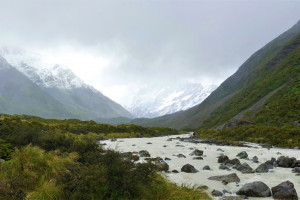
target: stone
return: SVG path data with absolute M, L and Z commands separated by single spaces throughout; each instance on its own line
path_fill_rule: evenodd
M 296 161 L 296 159 L 294 158 L 290 158 L 285 156 L 281 156 L 277 159 L 276 163 L 277 163 L 279 167 L 287 168 L 291 168 L 294 164 Z
M 223 197 L 219 200 L 242 200 L 245 199 L 239 196 L 225 196 L 227 197 Z
M 237 157 L 239 157 L 241 159 L 245 159 L 249 156 L 248 155 L 245 151 L 243 151 L 239 153 L 238 152 Z
M 227 160 L 225 163 L 225 164 L 235 166 L 241 165 L 241 161 L 240 163 L 239 159 L 235 158 L 231 160 Z
M 253 163 L 258 163 L 258 158 L 259 157 L 255 156 L 251 159 Z
M 288 181 L 286 181 L 272 188 L 273 197 L 274 199 L 289 200 L 298 200 L 297 192 L 296 191 L 292 182 Z
M 142 157 L 150 157 L 150 156 L 149 152 L 145 150 L 141 150 L 140 152 L 139 150 L 139 156 Z
M 193 157 L 193 160 L 203 160 L 203 157 Z
M 113 142 L 118 140 L 116 138 L 112 138 L 111 141 Z
M 224 150 L 220 149 L 219 147 L 216 151 L 224 152 Z
M 207 165 L 203 167 L 203 170 L 210 170 L 210 166 Z
M 169 165 L 164 161 L 160 161 L 162 162 L 156 163 L 157 169 L 159 171 L 163 171 L 167 172 L 169 169 Z
M 246 163 L 241 164 L 243 165 L 238 165 L 237 168 L 237 170 L 244 174 L 249 173 L 254 173 L 254 170 Z
M 187 164 L 185 165 L 181 168 L 182 173 L 183 172 L 190 173 L 195 173 L 199 171 L 197 170 L 196 170 L 194 166 L 189 164 Z
M 178 154 L 177 157 L 180 158 L 186 158 L 186 156 L 182 154 Z
M 196 149 L 191 153 L 188 155 L 193 156 L 202 156 L 203 155 L 203 151 L 201 150 Z
M 218 157 L 218 163 L 224 163 L 229 160 L 228 156 L 224 155 L 222 155 Z
M 211 192 L 212 196 L 218 197 L 219 196 L 223 196 L 223 193 L 217 190 L 214 190 Z
M 167 145 L 163 145 L 163 147 L 167 147 Z
M 255 172 L 260 173 L 267 173 L 269 170 L 269 168 L 267 164 L 265 163 L 264 163 L 260 165 L 255 169 Z
M 179 173 L 179 171 L 177 170 L 172 170 L 172 173 Z
M 221 164 L 219 167 L 219 169 L 224 170 L 229 170 L 229 167 L 225 166 L 227 165 Z
M 171 160 L 171 159 L 167 157 L 166 156 L 164 160 Z
M 229 183 L 234 182 L 238 183 L 239 181 L 240 183 L 240 180 L 236 173 L 231 173 L 233 174 L 218 176 L 214 176 L 207 178 L 210 180 L 221 181 L 225 181 Z
M 153 144 L 151 142 L 147 142 L 149 143 L 145 143 L 148 144 Z
M 252 183 L 248 183 L 243 186 L 237 193 L 239 195 L 244 195 L 248 197 L 270 197 L 271 195 L 271 191 L 269 187 L 264 183 L 260 181 L 256 181 Z
M 172 141 L 172 138 L 168 138 L 167 141 Z

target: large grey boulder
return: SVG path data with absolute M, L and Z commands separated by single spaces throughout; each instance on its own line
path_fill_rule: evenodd
M 246 163 L 241 164 L 243 165 L 238 165 L 236 169 L 242 173 L 244 174 L 249 173 L 254 173 L 254 170 Z
M 286 181 L 272 188 L 273 197 L 274 199 L 289 200 L 298 200 L 297 192 L 296 191 L 294 187 L 294 184 L 289 181 Z
M 232 173 L 232 174 L 220 176 L 214 176 L 207 178 L 210 180 L 220 181 L 224 182 L 223 181 L 228 183 L 235 182 L 237 183 L 241 181 L 240 180 L 236 173 Z
M 194 166 L 189 164 L 187 164 L 185 165 L 181 168 L 182 173 L 183 172 L 190 173 L 195 173 L 199 171 L 197 170 L 196 170 Z
M 231 160 L 227 160 L 225 163 L 226 165 L 230 165 L 235 166 L 241 165 L 241 161 L 240 163 L 239 159 L 235 158 Z
M 268 165 L 265 163 L 264 163 L 260 165 L 255 169 L 255 172 L 260 173 L 267 173 L 269 169 Z
M 257 182 L 249 183 L 245 184 L 237 193 L 239 195 L 244 195 L 248 197 L 270 197 L 271 195 L 271 191 L 269 187 L 264 183 L 260 181 L 255 181 Z
M 296 159 L 295 158 L 291 158 L 284 156 L 282 156 L 278 158 L 276 162 L 277 163 L 279 167 L 287 168 L 291 168 L 294 164 L 296 161 Z

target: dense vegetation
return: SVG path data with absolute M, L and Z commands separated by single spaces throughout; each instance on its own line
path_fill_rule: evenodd
M 160 175 L 156 171 L 156 167 L 151 163 L 136 163 L 125 157 L 120 153 L 109 150 L 105 150 L 98 147 L 95 138 L 100 132 L 107 136 L 117 131 L 119 135 L 125 134 L 128 136 L 139 134 L 144 136 L 148 136 L 178 132 L 171 129 L 159 128 L 146 128 L 128 125 L 124 126 L 114 126 L 97 124 L 91 121 L 87 122 L 75 120 L 46 120 L 41 118 L 28 116 L 14 116 L 4 115 L 0 121 L 0 158 L 7 160 L 0 163 L 0 199 L 31 199 L 35 200 L 46 199 L 134 199 L 209 199 L 209 197 L 198 188 L 188 188 L 184 186 L 180 187 L 168 182 Z
M 220 141 L 225 141 L 229 142 L 238 141 L 242 141 L 260 143 L 264 143 L 273 145 L 281 147 L 300 147 L 300 126 L 284 126 L 278 127 L 274 126 L 256 125 L 240 125 L 229 129 L 220 129 L 216 130 L 210 129 L 209 130 L 205 129 L 201 129 L 197 130 L 197 136 L 200 138 L 214 138 Z

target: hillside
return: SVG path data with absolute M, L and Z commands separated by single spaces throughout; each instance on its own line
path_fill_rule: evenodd
M 3 56 L 1 66 L 5 62 L 9 64 L 14 74 L 22 74 L 22 78 L 8 80 L 15 83 L 12 84 L 19 84 L 18 82 L 26 79 L 26 85 L 30 84 L 32 86 L 29 90 L 36 93 L 34 99 L 30 99 L 30 96 L 27 97 L 28 101 L 20 101 L 23 99 L 19 97 L 20 103 L 11 105 L 7 102 L 1 102 L 0 107 L 6 107 L 0 111 L 12 114 L 26 114 L 37 115 L 48 118 L 75 118 L 89 120 L 99 118 L 109 119 L 110 118 L 123 117 L 132 118 L 132 115 L 120 105 L 113 101 L 91 86 L 86 84 L 67 67 L 56 64 L 44 62 L 44 60 L 38 54 L 14 48 L 4 47 L 0 49 L 0 56 Z M 2 94 L 3 101 L 11 98 L 3 93 Z M 20 95 L 17 93 L 24 93 L 24 90 L 19 90 L 14 93 L 15 96 Z M 43 99 L 46 95 L 48 100 L 42 101 L 37 103 L 38 99 Z M 0 81 L 4 81 L 6 75 L 3 72 Z M 29 109 L 28 103 L 32 102 Z M 25 87 L 20 84 L 20 88 Z M 52 106 L 47 108 L 46 110 L 47 106 Z
M 221 126 L 237 116 L 241 118 L 247 118 L 257 123 L 279 125 L 279 124 L 292 123 L 300 118 L 299 109 L 299 80 L 300 74 L 299 70 L 300 50 L 299 52 L 300 28 L 300 21 L 291 28 L 256 52 L 247 60 L 243 64 L 235 73 L 226 80 L 205 100 L 200 104 L 190 109 L 161 117 L 148 120 L 146 119 L 136 119 L 131 122 L 142 125 L 147 125 L 168 126 L 180 129 L 185 128 L 196 128 L 200 126 L 203 128 L 216 128 Z M 245 114 L 239 115 L 244 112 Z

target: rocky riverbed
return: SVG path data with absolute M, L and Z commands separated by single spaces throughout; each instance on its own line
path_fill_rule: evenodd
M 135 157 L 140 156 L 139 162 L 143 162 L 152 158 L 161 169 L 169 180 L 178 184 L 197 185 L 205 185 L 209 187 L 208 192 L 216 199 L 226 199 L 226 196 L 235 196 L 240 195 L 243 197 L 248 196 L 249 199 L 271 199 L 275 199 L 272 197 L 291 199 L 298 199 L 300 194 L 300 151 L 296 150 L 276 148 L 264 148 L 256 144 L 247 143 L 247 147 L 219 146 L 214 144 L 198 143 L 199 141 L 188 139 L 192 134 L 183 134 L 185 135 L 168 136 L 149 138 L 132 138 L 100 141 L 101 144 L 106 143 L 104 147 L 116 150 L 122 152 L 132 152 Z

